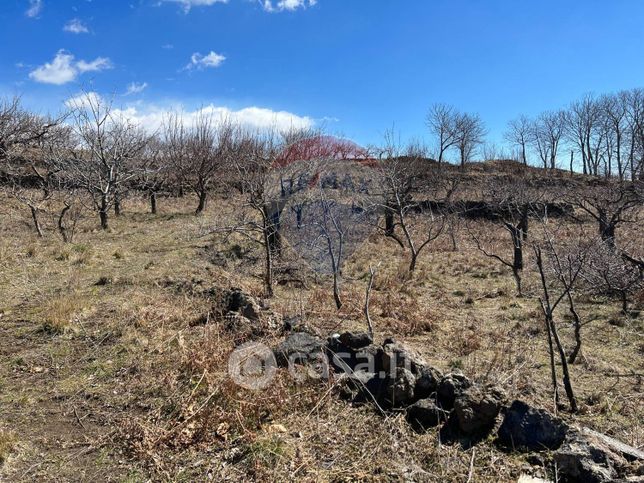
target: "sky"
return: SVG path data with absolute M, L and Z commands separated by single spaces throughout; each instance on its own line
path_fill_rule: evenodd
M 42 113 L 55 112 L 84 89 L 113 100 L 114 105 L 148 127 L 156 125 L 168 109 L 181 109 L 188 113 L 204 108 L 254 126 L 302 127 L 317 126 L 365 145 L 382 143 L 385 132 L 393 128 L 402 140 L 417 139 L 432 143 L 424 121 L 429 106 L 436 102 L 449 103 L 462 110 L 479 114 L 488 127 L 490 141 L 501 144 L 506 123 L 520 114 L 535 115 L 542 111 L 562 107 L 586 93 L 603 93 L 644 86 L 644 0 L 141 0 L 0 0 L 0 97 L 19 94 L 28 107 Z

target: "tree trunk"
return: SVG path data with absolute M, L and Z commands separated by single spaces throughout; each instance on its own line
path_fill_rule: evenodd
M 274 213 L 269 212 L 270 207 L 264 207 L 265 216 L 268 221 L 268 230 L 269 234 L 268 239 L 270 248 L 274 255 L 281 255 L 282 244 L 281 240 L 280 229 L 280 213 L 277 209 Z
M 513 269 L 513 274 L 515 281 L 517 289 L 517 296 L 519 297 L 523 297 L 522 292 L 522 283 L 521 279 L 520 272 L 519 270 Z
M 195 213 L 197 215 L 201 214 L 204 210 L 206 206 L 207 200 L 207 191 L 204 189 L 199 192 L 199 203 Z
M 410 264 L 409 267 L 409 272 L 411 275 L 414 271 L 416 267 L 417 263 L 418 253 L 412 251 Z
M 551 370 L 551 379 L 553 386 L 554 397 L 555 407 L 555 412 L 559 405 L 559 395 L 557 378 L 553 343 L 551 329 L 549 321 L 550 316 L 548 314 L 544 314 L 546 318 L 546 325 L 548 340 L 549 358 Z
M 107 200 L 107 195 L 103 195 L 101 201 L 101 205 L 99 211 L 100 222 L 102 230 L 107 230 L 109 226 L 108 227 L 108 222 L 109 212 L 108 214 L 109 206 Z
M 522 236 L 520 230 L 517 230 L 517 234 L 513 235 L 514 242 L 513 257 L 513 270 L 517 271 L 521 271 L 524 266 L 523 261 L 522 240 Z
M 339 288 L 339 275 L 337 269 L 335 269 L 333 275 L 333 294 L 335 303 L 338 310 L 342 307 L 343 304 L 340 297 Z
M 394 236 L 394 217 L 393 213 L 388 210 L 385 213 L 385 236 L 390 237 Z
M 155 191 L 151 191 L 150 194 L 150 205 L 151 213 L 153 214 L 157 214 L 157 196 Z
M 29 206 L 30 208 L 31 214 L 34 224 L 38 237 L 42 238 L 44 237 L 38 217 L 38 214 L 37 210 L 34 206 L 30 204 Z
M 558 335 L 552 316 L 550 316 L 549 320 L 554 340 L 559 353 L 563 374 L 563 382 L 566 394 L 570 404 L 571 410 L 573 413 L 578 411 L 576 399 L 573 391 L 566 354 Z
M 527 222 L 527 210 L 524 211 L 526 216 L 521 219 L 519 223 L 515 226 L 511 223 L 506 223 L 506 227 L 510 232 L 513 244 L 513 254 L 512 271 L 516 284 L 518 297 L 522 297 L 521 275 L 520 275 L 524 265 L 523 260 L 523 243 L 524 231 L 522 228 Z
M 403 250 L 406 248 L 404 242 L 400 238 L 400 237 L 396 235 L 395 231 L 394 214 L 387 209 L 385 212 L 385 236 L 393 239 L 400 245 Z
M 580 352 L 582 344 L 581 331 L 581 321 L 577 312 L 574 306 L 574 302 L 569 290 L 567 294 L 569 303 L 569 309 L 573 318 L 574 322 L 574 335 L 576 344 L 573 350 L 569 356 L 568 361 L 571 364 L 575 363 L 577 357 Z
M 64 225 L 64 218 L 67 212 L 71 207 L 71 205 L 67 204 L 62 209 L 58 218 L 58 226 L 59 232 L 62 238 L 65 243 L 69 243 L 71 241 L 68 236 L 67 231 Z
M 121 199 L 120 194 L 116 193 L 115 192 L 114 203 L 114 213 L 116 217 L 120 216 L 122 212 L 121 207 Z
M 269 241 L 269 234 L 268 230 L 267 221 L 265 217 L 264 220 L 263 237 L 264 241 L 263 245 L 265 250 L 265 269 L 264 278 L 266 297 L 272 297 L 274 293 L 273 294 L 272 261 L 272 252 Z
M 615 224 L 610 222 L 606 219 L 605 215 L 600 214 L 599 221 L 599 231 L 601 239 L 606 243 L 609 248 L 615 249 Z
M 456 252 L 457 250 L 458 252 L 458 247 L 456 239 L 455 228 L 452 223 L 449 233 L 452 247 L 452 251 Z

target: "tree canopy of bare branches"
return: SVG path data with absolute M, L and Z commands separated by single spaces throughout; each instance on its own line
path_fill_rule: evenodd
M 104 100 L 88 92 L 75 102 L 71 113 L 74 148 L 60 154 L 57 160 L 58 167 L 64 171 L 74 185 L 81 187 L 89 194 L 94 209 L 98 212 L 102 229 L 108 229 L 109 211 L 116 201 L 117 194 L 131 180 L 137 176 L 137 157 L 141 155 L 150 137 L 141 128 L 122 116 L 114 114 L 111 101 Z

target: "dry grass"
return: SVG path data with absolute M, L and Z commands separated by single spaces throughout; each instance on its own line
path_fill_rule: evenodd
M 0 430 L 0 467 L 5 463 L 15 448 L 17 443 L 17 440 L 14 434 L 8 431 Z
M 123 217 L 112 220 L 109 232 L 101 233 L 93 216 L 81 219 L 74 245 L 60 243 L 52 225 L 45 223 L 46 238 L 37 240 L 30 227 L 28 212 L 0 197 L 0 403 L 3 409 L 0 422 L 30 444 L 0 470 L 0 477 L 9 480 L 166 480 L 170 481 L 221 480 L 385 481 L 412 478 L 422 481 L 465 481 L 472 465 L 474 481 L 516 481 L 525 459 L 498 452 L 490 438 L 472 449 L 438 444 L 437 431 L 415 434 L 397 413 L 384 418 L 368 407 L 352 407 L 337 399 L 334 381 L 297 382 L 281 371 L 272 386 L 260 393 L 241 389 L 228 378 L 226 362 L 236 343 L 220 318 L 209 317 L 217 290 L 234 286 L 261 295 L 261 252 L 241 237 L 202 236 L 205 227 L 224 222 L 232 202 L 213 199 L 205 216 L 193 217 L 193 199 L 159 200 L 159 215 L 146 214 L 145 200 L 128 200 Z M 420 258 L 415 275 L 406 275 L 407 256 L 393 241 L 371 236 L 352 256 L 344 269 L 342 311 L 335 310 L 328 280 L 307 271 L 301 260 L 289 255 L 279 262 L 278 270 L 296 270 L 304 283 L 277 284 L 275 298 L 267 302 L 272 310 L 285 316 L 300 315 L 318 333 L 364 328 L 362 308 L 368 265 L 379 263 L 370 306 L 378 340 L 393 335 L 416 349 L 430 362 L 443 369 L 458 368 L 478 381 L 499 383 L 511 395 L 552 410 L 546 347 L 537 298 L 537 280 L 533 273 L 525 276 L 525 298 L 515 298 L 512 275 L 495 261 L 483 257 L 461 233 L 458 251 L 453 251 L 448 237 L 439 238 Z M 571 371 L 581 404 L 581 415 L 565 417 L 610 434 L 638 447 L 644 444 L 644 408 L 641 385 L 642 359 L 642 318 L 623 319 L 617 301 L 581 296 L 578 309 L 583 320 L 593 320 L 584 329 L 583 355 Z M 475 224 L 491 244 L 504 248 L 504 231 L 488 224 Z M 572 327 L 562 311 L 557 319 L 566 345 L 572 345 Z M 273 345 L 278 336 L 268 334 L 263 342 Z M 4 451 L 0 432 L 0 459 Z M 608 323 L 617 316 L 623 323 Z

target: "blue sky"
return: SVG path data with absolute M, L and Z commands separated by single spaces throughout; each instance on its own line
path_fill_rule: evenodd
M 448 102 L 463 110 L 478 112 L 488 125 L 491 140 L 501 142 L 505 122 L 519 114 L 535 115 L 541 110 L 561 107 L 587 92 L 602 93 L 644 85 L 644 2 L 640 0 L 369 0 L 227 0 L 1 0 L 0 7 L 0 95 L 22 94 L 26 104 L 40 111 L 54 111 L 83 87 L 103 95 L 114 95 L 115 103 L 126 108 L 144 122 L 153 122 L 164 109 L 180 105 L 188 111 L 204 105 L 258 124 L 272 119 L 303 124 L 325 124 L 330 131 L 343 134 L 364 144 L 381 142 L 384 131 L 394 126 L 404 138 L 428 138 L 423 119 L 430 103 Z

